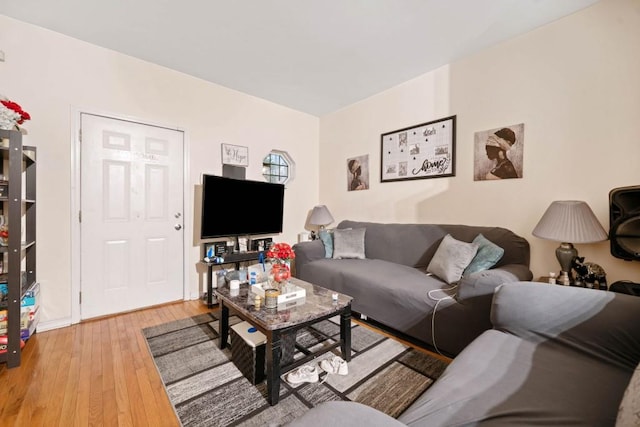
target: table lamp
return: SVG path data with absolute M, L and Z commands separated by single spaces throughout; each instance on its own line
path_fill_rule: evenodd
M 330 224 L 334 222 L 334 219 L 328 209 L 325 205 L 318 205 L 313 208 L 309 221 L 310 225 L 318 226 L 319 231 L 325 228 L 325 226 Z M 315 231 L 311 231 L 311 237 L 314 241 L 317 237 Z
M 544 239 L 562 242 L 556 250 L 556 256 L 561 267 L 560 284 L 571 284 L 571 277 L 570 273 L 572 261 L 578 254 L 572 243 L 592 243 L 607 240 L 607 234 L 591 209 L 585 201 L 553 201 L 532 232 L 534 236 Z

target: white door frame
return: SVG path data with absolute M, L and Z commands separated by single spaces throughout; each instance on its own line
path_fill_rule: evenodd
M 186 302 L 190 297 L 188 265 L 190 265 L 189 254 L 191 243 L 188 239 L 192 236 L 192 227 L 193 209 L 192 204 L 187 202 L 190 196 L 189 189 L 189 143 L 187 133 L 183 128 L 155 123 L 148 120 L 124 116 L 120 114 L 100 112 L 87 108 L 72 107 L 71 158 L 71 213 L 70 217 L 71 235 L 71 324 L 79 323 L 81 319 L 80 293 L 81 289 L 81 249 L 79 212 L 81 207 L 80 201 L 80 142 L 81 114 L 89 114 L 107 117 L 112 119 L 129 121 L 145 125 L 160 127 L 184 132 L 183 157 L 183 225 L 184 229 L 183 236 L 183 298 Z

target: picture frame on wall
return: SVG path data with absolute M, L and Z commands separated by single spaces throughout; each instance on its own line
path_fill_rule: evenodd
M 456 115 L 381 134 L 381 182 L 387 182 L 455 176 Z
M 363 155 L 361 156 L 353 157 L 347 159 L 347 191 L 352 191 L 365 190 L 369 189 L 369 155 Z
M 221 144 L 222 154 L 222 163 L 227 165 L 242 166 L 247 167 L 249 163 L 248 156 L 248 147 L 223 143 Z
M 498 180 L 523 178 L 524 123 L 520 123 L 500 127 L 482 131 L 475 132 L 474 137 L 474 181 Z

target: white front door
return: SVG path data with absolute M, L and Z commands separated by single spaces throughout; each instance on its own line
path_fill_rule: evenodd
M 81 113 L 80 203 L 81 207 L 80 240 L 81 248 L 80 275 L 81 303 L 80 315 L 82 319 L 111 314 L 183 299 L 183 148 L 184 132 L 91 114 Z

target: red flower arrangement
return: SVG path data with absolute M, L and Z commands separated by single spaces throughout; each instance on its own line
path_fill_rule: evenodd
M 1 100 L 0 103 L 9 109 L 12 110 L 20 116 L 19 120 L 17 120 L 17 124 L 22 124 L 26 120 L 30 120 L 31 118 L 29 114 L 25 111 L 24 111 L 20 105 L 12 101 L 5 100 Z
M 274 243 L 271 247 L 266 254 L 267 258 L 274 260 L 279 260 L 286 261 L 295 258 L 295 254 L 290 245 L 286 243 Z
M 286 243 L 275 243 L 266 253 L 267 258 L 271 260 L 273 264 L 271 271 L 274 280 L 279 283 L 287 280 L 291 277 L 290 266 L 285 262 L 295 258 L 295 254 L 290 245 Z
M 7 129 L 17 128 L 27 120 L 31 119 L 30 114 L 22 109 L 22 107 L 17 103 L 9 100 L 1 95 L 0 96 L 0 128 Z

